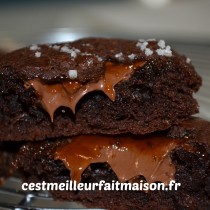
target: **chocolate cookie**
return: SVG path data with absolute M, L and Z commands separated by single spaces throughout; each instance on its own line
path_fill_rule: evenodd
M 85 136 L 74 137 L 70 140 L 64 139 L 50 140 L 26 143 L 20 150 L 15 161 L 16 166 L 23 176 L 29 182 L 39 182 L 64 183 L 69 179 L 84 183 L 98 183 L 103 180 L 109 183 L 116 181 L 123 183 L 133 183 L 142 180 L 148 183 L 159 182 L 165 183 L 167 187 L 169 183 L 172 179 L 181 184 L 177 190 L 159 191 L 133 191 L 119 190 L 107 191 L 103 190 L 63 191 L 56 190 L 52 191 L 55 198 L 81 202 L 88 207 L 93 207 L 113 209 L 174 209 L 207 209 L 210 205 L 210 143 L 209 139 L 210 133 L 210 122 L 197 118 L 192 118 L 173 127 L 166 131 L 143 136 Z M 98 138 L 97 142 L 94 138 Z
M 9 53 L 0 57 L 0 140 L 42 140 L 48 138 L 86 134 L 120 134 L 124 133 L 141 134 L 150 133 L 159 130 L 164 130 L 198 112 L 198 105 L 192 94 L 198 90 L 201 84 L 201 77 L 195 72 L 194 68 L 185 56 L 180 55 L 167 46 L 163 40 L 158 41 L 150 40 L 128 40 L 93 38 L 87 38 L 68 43 L 47 45 L 35 45 Z

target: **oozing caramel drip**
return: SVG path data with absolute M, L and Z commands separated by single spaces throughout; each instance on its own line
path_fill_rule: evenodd
M 97 82 L 93 83 L 82 84 L 75 81 L 70 81 L 57 84 L 47 84 L 38 79 L 33 80 L 26 82 L 36 90 L 37 94 L 40 98 L 42 106 L 49 114 L 51 118 L 51 121 L 53 121 L 54 111 L 59 107 L 63 106 L 68 107 L 75 113 L 75 108 L 79 100 L 86 94 L 92 91 L 97 90 L 103 91 L 113 102 L 116 96 L 114 86 L 121 81 L 128 79 L 136 68 L 142 67 L 145 63 L 144 61 L 140 61 L 131 65 L 119 64 L 108 62 L 105 65 L 105 73 L 103 77 Z
M 170 153 L 181 141 L 172 139 L 162 136 L 157 136 L 141 138 L 122 137 L 122 138 L 102 136 L 92 135 L 88 135 L 84 136 L 73 137 L 71 142 L 61 147 L 56 150 L 54 158 L 63 161 L 67 169 L 69 169 L 71 174 L 71 179 L 80 182 L 81 180 L 81 176 L 85 169 L 92 163 L 101 163 L 105 162 L 108 163 L 116 174 L 120 182 L 124 182 L 130 180 L 135 177 L 141 175 L 145 177 L 148 183 L 159 181 L 168 184 L 172 180 L 174 180 L 175 170 L 175 166 L 171 163 Z

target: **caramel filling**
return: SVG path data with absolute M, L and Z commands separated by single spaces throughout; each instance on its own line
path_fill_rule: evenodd
M 148 183 L 158 182 L 157 181 L 165 183 L 166 185 L 172 180 L 174 180 L 175 168 L 171 161 L 170 154 L 173 149 L 179 145 L 181 141 L 177 139 L 176 140 L 161 136 L 154 136 L 141 138 L 139 137 L 134 138 L 128 137 L 112 137 L 92 135 L 81 136 L 73 137 L 71 142 L 57 149 L 53 158 L 61 160 L 70 171 L 71 179 L 80 182 L 81 180 L 81 176 L 85 169 L 92 163 L 108 163 L 117 176 L 120 182 L 128 181 L 140 175 L 144 176 Z
M 114 102 L 116 95 L 115 91 L 114 86 L 120 82 L 120 81 L 128 79 L 132 74 L 135 69 L 142 67 L 145 63 L 145 61 L 140 61 L 131 65 L 119 64 L 108 62 L 105 65 L 105 71 L 104 75 L 98 82 L 92 83 L 82 84 L 75 81 L 69 81 L 57 84 L 47 84 L 43 82 L 39 79 L 35 79 L 27 82 L 28 85 L 33 87 L 36 91 L 41 101 L 43 107 L 49 114 L 51 118 L 51 121 L 53 121 L 54 111 L 59 107 L 63 106 L 68 107 L 75 113 L 75 108 L 79 100 L 86 94 L 92 91 L 98 90 L 103 92 Z

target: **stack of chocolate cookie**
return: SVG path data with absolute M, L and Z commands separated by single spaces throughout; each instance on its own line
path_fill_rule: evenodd
M 149 183 L 160 182 L 168 185 L 172 179 L 181 184 L 178 190 L 164 191 L 127 191 L 123 190 L 103 191 L 52 191 L 55 198 L 82 202 L 86 206 L 113 209 L 207 209 L 209 204 L 210 156 L 209 138 L 210 134 L 210 122 L 190 116 L 198 112 L 198 105 L 192 94 L 200 88 L 201 78 L 196 72 L 189 59 L 177 53 L 162 40 L 129 40 L 94 38 L 87 38 L 68 43 L 45 45 L 35 45 L 9 53 L 0 57 L 0 140 L 12 146 L 16 143 L 20 146 L 16 155 L 12 163 L 27 182 L 44 182 L 62 183 L 71 180 L 83 183 L 97 183 L 101 180 L 111 183 L 118 181 L 122 183 L 132 183 L 141 181 Z

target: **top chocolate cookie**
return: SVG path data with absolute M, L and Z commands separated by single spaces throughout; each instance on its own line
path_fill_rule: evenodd
M 0 140 L 39 140 L 53 137 L 100 133 L 109 134 L 117 134 L 126 133 L 143 134 L 165 129 L 197 112 L 198 108 L 197 103 L 192 97 L 192 93 L 197 91 L 201 83 L 201 79 L 197 74 L 188 59 L 172 50 L 163 40 L 158 41 L 152 40 L 129 40 L 94 38 L 87 38 L 68 43 L 45 45 L 34 45 L 13 52 L 0 57 L 0 86 L 1 90 L 0 97 Z

